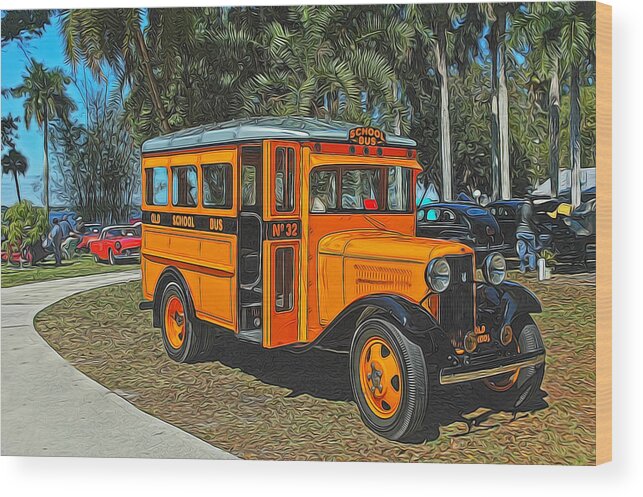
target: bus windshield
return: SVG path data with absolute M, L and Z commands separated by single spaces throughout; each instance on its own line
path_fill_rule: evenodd
M 409 168 L 397 166 L 350 165 L 322 166 L 313 170 L 310 177 L 310 213 L 345 212 L 410 212 L 410 184 L 411 172 Z

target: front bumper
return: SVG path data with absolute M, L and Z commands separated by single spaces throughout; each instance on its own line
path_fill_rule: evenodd
M 124 260 L 139 259 L 140 257 L 140 250 L 138 249 L 124 249 L 118 254 L 114 254 L 114 258 L 117 260 Z
M 483 361 L 485 363 L 464 365 L 444 368 L 440 370 L 439 377 L 440 384 L 445 385 L 473 381 L 511 372 L 523 367 L 536 366 L 544 363 L 545 359 L 545 350 L 539 350 L 532 352 L 526 353 L 508 357 L 501 357 Z

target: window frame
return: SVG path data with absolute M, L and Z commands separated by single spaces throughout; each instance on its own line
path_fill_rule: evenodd
M 295 266 L 296 256 L 295 247 L 289 245 L 285 246 L 279 246 L 275 248 L 274 257 L 274 294 L 273 298 L 274 306 L 274 312 L 278 314 L 283 313 L 292 312 L 295 308 L 296 275 Z M 290 301 L 283 307 L 278 306 L 278 299 L 279 291 L 277 274 L 279 266 L 279 258 L 282 251 L 290 254 L 290 265 L 288 266 L 290 269 L 290 280 L 282 279 L 282 292 L 284 295 L 284 301 L 286 295 L 290 295 Z M 284 258 L 284 267 L 287 267 L 286 262 Z M 288 294 L 287 292 L 288 284 L 289 286 Z
M 233 197 L 234 191 L 233 182 L 233 165 L 228 162 L 205 162 L 200 165 L 201 173 L 201 187 L 200 191 L 201 199 L 201 205 L 204 209 L 213 210 L 217 209 L 222 210 L 231 210 L 233 206 Z M 206 190 L 205 169 L 209 167 L 216 167 L 219 166 L 224 166 L 225 186 L 224 194 L 225 196 L 225 203 L 222 205 L 210 205 L 206 204 Z
M 414 206 L 412 186 L 413 171 L 412 168 L 405 166 L 388 164 L 334 164 L 332 165 L 322 165 L 312 168 L 309 174 L 309 189 L 308 194 L 309 198 L 308 207 L 310 215 L 341 214 L 367 214 L 406 215 L 414 213 Z M 342 203 L 343 173 L 346 170 L 354 170 L 357 169 L 379 169 L 381 174 L 380 181 L 381 190 L 378 196 L 384 198 L 384 208 L 378 208 L 377 210 L 361 209 L 349 209 L 341 207 Z M 313 212 L 310 205 L 312 178 L 310 177 L 318 171 L 335 171 L 336 177 L 336 207 L 325 212 Z M 400 167 L 408 173 L 408 193 L 408 205 L 406 210 L 390 210 L 388 204 L 388 168 Z
M 170 204 L 170 174 L 167 167 L 163 165 L 156 165 L 154 166 L 149 166 L 144 168 L 145 191 L 144 200 L 146 206 L 155 207 L 163 207 L 167 208 Z M 154 170 L 164 170 L 166 175 L 166 198 L 165 203 L 154 203 L 154 178 L 155 174 Z M 149 198 L 150 188 L 151 186 L 151 199 Z M 152 178 L 150 183 L 150 177 L 149 173 L 151 173 Z
M 171 187 L 171 207 L 190 209 L 195 209 L 199 207 L 200 200 L 199 177 L 199 167 L 195 164 L 179 164 L 170 166 L 172 180 Z M 196 184 L 195 186 L 196 196 L 194 205 L 186 204 L 178 204 L 174 197 L 175 177 L 175 171 L 179 169 L 186 169 L 189 168 L 193 168 L 195 172 L 196 176 Z M 177 194 L 179 186 L 178 185 L 179 181 L 176 181 L 177 185 Z

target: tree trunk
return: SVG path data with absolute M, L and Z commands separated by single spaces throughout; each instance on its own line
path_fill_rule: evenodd
M 47 108 L 45 105 L 44 126 L 44 152 L 43 175 L 44 201 L 45 215 L 49 223 L 49 172 L 48 149 L 48 125 L 49 121 Z
M 571 108 L 570 111 L 570 146 L 571 168 L 571 202 L 573 207 L 578 207 L 581 202 L 581 181 L 580 174 L 581 148 L 580 125 L 581 125 L 579 83 L 579 67 L 574 64 L 571 70 L 570 101 Z
M 15 184 L 18 201 L 19 204 L 21 201 L 21 197 L 18 179 L 18 175 L 16 170 L 14 170 L 13 173 Z
M 555 66 L 552 71 L 550 82 L 549 97 L 549 170 L 551 189 L 551 196 L 554 198 L 558 196 L 559 184 L 559 141 L 560 127 L 559 123 L 560 109 L 560 90 L 558 70 L 558 61 L 556 60 Z
M 451 155 L 450 130 L 449 100 L 448 87 L 448 71 L 446 59 L 446 32 L 441 32 L 438 41 L 434 45 L 435 55 L 437 62 L 438 77 L 440 85 L 440 138 L 441 154 L 442 176 L 442 200 L 447 202 L 452 200 L 453 196 L 453 185 Z
M 498 58 L 498 28 L 496 23 L 491 29 L 489 47 L 492 61 L 491 68 L 491 131 L 491 186 L 492 190 L 490 196 L 492 200 L 497 200 L 500 196 L 499 137 L 498 97 L 498 68 L 497 64 Z
M 171 129 L 166 113 L 161 100 L 157 82 L 152 69 L 149 56 L 148 48 L 145 42 L 142 31 L 136 27 L 135 32 L 136 38 L 141 55 L 141 59 L 147 78 L 154 106 L 157 114 L 161 122 L 161 127 L 164 132 L 169 133 Z
M 499 28 L 502 39 L 498 45 L 498 64 L 499 68 L 498 101 L 498 113 L 500 156 L 500 186 L 502 199 L 511 199 L 511 181 L 509 157 L 509 133 L 508 110 L 508 100 L 506 76 L 505 53 L 505 42 L 504 38 L 506 25 L 506 12 L 499 19 Z
M 395 135 L 400 136 L 401 134 L 401 114 L 399 109 L 395 109 L 394 124 L 393 126 Z M 392 87 L 393 99 L 396 106 L 399 102 L 400 94 L 397 81 L 392 81 Z

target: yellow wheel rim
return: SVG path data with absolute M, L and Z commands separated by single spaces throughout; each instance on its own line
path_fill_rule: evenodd
M 178 349 L 182 346 L 185 338 L 185 314 L 183 304 L 180 298 L 174 295 L 171 295 L 166 303 L 164 320 L 166 337 L 173 348 Z
M 367 403 L 374 414 L 383 419 L 391 418 L 397 411 L 401 403 L 403 383 L 401 368 L 390 344 L 384 339 L 380 337 L 371 337 L 364 345 L 361 352 L 359 367 L 361 388 Z

